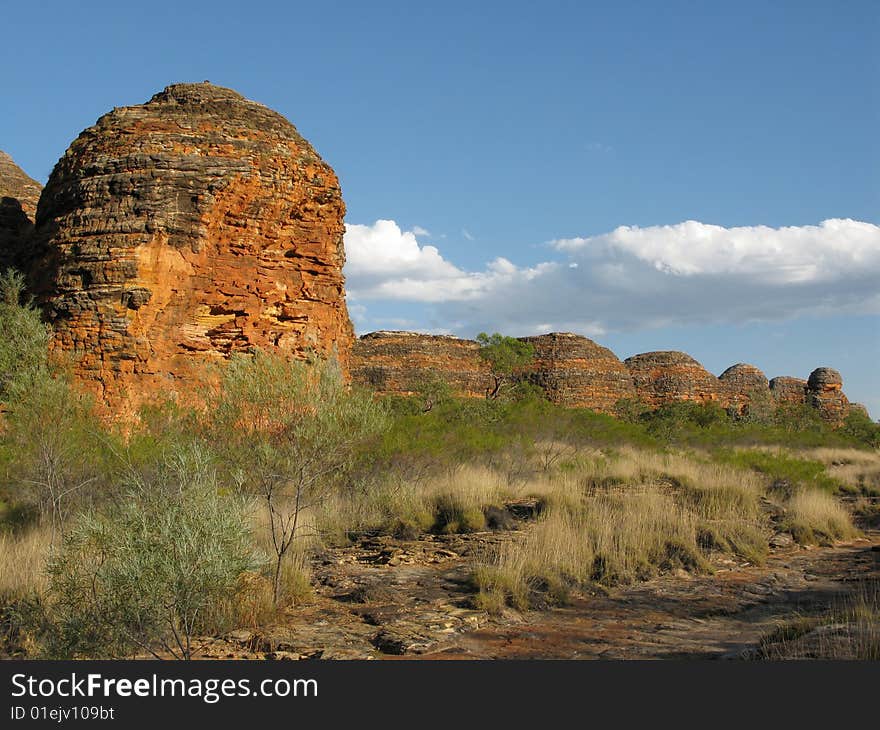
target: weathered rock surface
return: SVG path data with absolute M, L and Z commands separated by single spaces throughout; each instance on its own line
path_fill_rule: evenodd
M 681 401 L 692 401 L 698 403 L 716 402 L 726 406 L 726 393 L 724 384 L 716 377 L 707 371 L 694 359 L 685 353 L 674 351 L 659 351 L 639 354 L 625 360 L 624 363 L 631 375 L 639 398 L 652 408 L 657 408 L 665 404 Z
M 364 335 L 356 340 L 352 349 L 351 368 L 352 380 L 385 395 L 412 395 L 431 378 L 438 378 L 450 385 L 456 394 L 470 397 L 483 396 L 489 384 L 487 368 L 479 356 L 479 345 L 474 341 L 448 336 L 396 331 L 379 331 Z
M 820 415 L 824 420 L 834 423 L 842 423 L 849 414 L 850 408 L 849 402 L 842 390 L 842 377 L 838 371 L 827 367 L 821 367 L 812 371 L 808 379 L 806 390 L 807 403 L 818 411 Z
M 868 410 L 863 404 L 859 403 L 852 403 L 852 401 L 849 405 L 849 413 L 858 415 L 870 418 Z
M 808 404 L 818 409 L 829 422 L 839 423 L 859 406 L 848 403 L 840 388 L 840 374 L 825 367 L 814 372 L 809 387 L 806 380 L 780 376 L 769 381 L 761 370 L 751 364 L 737 363 L 716 378 L 686 353 L 671 351 L 650 352 L 633 356 L 622 363 L 612 351 L 584 337 L 570 333 L 552 333 L 518 339 L 534 346 L 534 361 L 517 374 L 541 388 L 550 401 L 568 407 L 582 407 L 613 414 L 619 400 L 638 399 L 653 409 L 675 402 L 715 403 L 741 415 L 769 415 L 776 407 Z M 398 331 L 380 331 L 364 335 L 354 342 L 351 363 L 352 380 L 385 395 L 413 395 L 434 378 L 446 382 L 458 396 L 483 397 L 490 382 L 486 365 L 480 358 L 477 342 L 444 335 L 431 335 Z
M 629 371 L 613 352 L 585 337 L 570 333 L 551 333 L 546 335 L 518 338 L 533 345 L 535 354 L 533 363 L 525 372 L 525 376 L 544 391 L 550 401 L 569 407 L 582 407 L 613 414 L 615 404 L 622 399 L 633 399 L 637 395 Z
M 726 390 L 726 398 L 730 408 L 740 413 L 744 413 L 753 407 L 765 408 L 770 401 L 769 382 L 763 372 L 755 366 L 744 363 L 738 363 L 726 369 L 719 377 Z
M 12 266 L 17 266 L 26 240 L 32 231 L 34 218 L 41 189 L 41 185 L 19 168 L 8 154 L 0 150 L 0 271 Z
M 183 392 L 205 375 L 205 365 L 253 347 L 275 349 L 298 357 L 309 351 L 336 353 L 346 367 L 353 336 L 344 298 L 343 202 L 335 173 L 283 116 L 228 89 L 207 84 L 173 84 L 144 104 L 114 109 L 78 137 L 57 164 L 41 197 L 28 265 L 33 287 L 55 329 L 53 348 L 74 354 L 76 376 L 111 404 L 133 406 L 155 393 Z
M 806 389 L 807 381 L 800 378 L 785 376 L 778 376 L 770 380 L 769 385 L 772 396 L 779 405 L 797 406 L 806 404 Z

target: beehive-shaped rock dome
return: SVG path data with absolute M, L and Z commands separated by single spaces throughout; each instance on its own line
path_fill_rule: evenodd
M 716 402 L 726 406 L 725 388 L 722 383 L 693 358 L 685 353 L 676 351 L 658 351 L 634 355 L 623 362 L 631 374 L 639 398 L 653 408 L 677 401 L 693 401 L 699 403 Z
M 519 338 L 534 347 L 534 361 L 524 369 L 526 377 L 541 388 L 552 402 L 571 407 L 584 407 L 607 413 L 613 413 L 618 400 L 636 398 L 636 393 L 631 376 L 627 369 L 612 351 L 583 336 L 570 333 L 552 333 L 543 335 Z
M 254 347 L 278 350 L 296 356 L 311 351 L 326 355 L 335 353 L 346 367 L 353 334 L 344 299 L 343 201 L 336 175 L 285 117 L 231 90 L 206 83 L 171 85 L 144 104 L 114 109 L 80 134 L 57 164 L 40 199 L 28 265 L 32 286 L 54 327 L 53 348 L 72 353 L 76 375 L 111 404 L 119 400 L 134 406 L 152 394 L 182 391 L 203 377 L 205 364 Z

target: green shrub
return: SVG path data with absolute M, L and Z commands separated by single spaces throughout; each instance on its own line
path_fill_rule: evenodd
M 162 483 L 136 483 L 117 504 L 81 516 L 65 536 L 61 547 L 49 563 L 45 635 L 45 653 L 52 658 L 82 657 L 117 658 L 142 653 L 158 654 L 165 652 L 180 660 L 192 658 L 192 640 L 198 633 L 216 630 L 216 609 L 235 590 L 242 574 L 260 567 L 261 561 L 254 552 L 247 512 L 239 498 L 220 494 L 214 479 L 197 453 L 177 455 L 178 462 L 165 469 Z
M 842 433 L 871 448 L 880 448 L 880 425 L 861 413 L 853 412 L 848 415 L 841 430 Z
M 814 487 L 833 494 L 841 489 L 841 482 L 828 475 L 822 462 L 798 457 L 783 453 L 777 453 L 764 450 L 736 450 L 722 449 L 714 453 L 714 458 L 718 461 L 740 467 L 752 469 L 769 477 L 771 481 L 776 483 L 777 488 L 790 492 L 792 487 L 801 486 Z
M 91 398 L 77 391 L 63 378 L 46 375 L 29 383 L 27 399 L 12 401 L 6 420 L 6 430 L 0 443 L 0 484 L 11 505 L 18 509 L 35 508 L 42 519 L 51 525 L 53 533 L 60 534 L 67 519 L 76 509 L 90 506 L 105 492 L 111 477 L 115 437 L 104 428 L 95 415 Z
M 0 400 L 7 401 L 25 398 L 32 383 L 48 375 L 48 358 L 47 351 L 50 331 L 47 325 L 41 321 L 40 313 L 27 300 L 24 294 L 24 281 L 21 275 L 11 269 L 0 274 L 0 370 Z

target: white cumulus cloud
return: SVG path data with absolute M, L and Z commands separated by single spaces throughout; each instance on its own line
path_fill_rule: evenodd
M 554 259 L 529 266 L 519 266 L 504 258 L 496 258 L 479 271 L 465 271 L 444 258 L 436 247 L 418 242 L 415 230 L 403 232 L 395 222 L 383 219 L 371 225 L 347 225 L 346 234 L 348 288 L 351 302 L 388 301 L 421 303 L 430 308 L 432 326 L 448 326 L 465 335 L 483 329 L 525 334 L 551 330 L 569 330 L 596 336 L 605 332 L 666 326 L 784 319 L 806 314 L 880 313 L 880 226 L 847 219 L 829 219 L 817 225 L 775 228 L 764 226 L 725 227 L 693 221 L 664 226 L 622 227 L 601 235 L 551 241 Z

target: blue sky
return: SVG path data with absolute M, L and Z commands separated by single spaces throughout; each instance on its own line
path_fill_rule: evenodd
M 471 335 L 483 327 L 527 335 L 543 325 L 580 331 L 613 348 L 622 357 L 652 349 L 684 349 L 717 373 L 736 361 L 752 362 L 772 375 L 801 375 L 822 364 L 841 369 L 847 393 L 879 415 L 880 305 L 880 165 L 878 79 L 880 59 L 880 10 L 876 2 L 355 3 L 211 2 L 129 4 L 84 2 L 17 3 L 4 6 L 3 83 L 0 146 L 41 182 L 72 139 L 112 106 L 140 103 L 171 82 L 207 80 L 230 87 L 285 114 L 337 170 L 348 207 L 351 305 L 358 330 L 409 327 Z

